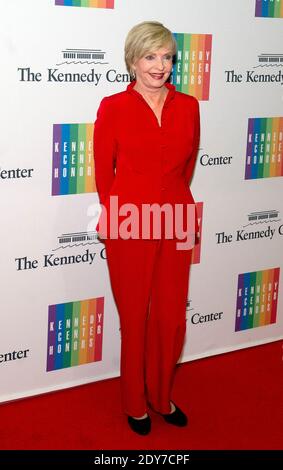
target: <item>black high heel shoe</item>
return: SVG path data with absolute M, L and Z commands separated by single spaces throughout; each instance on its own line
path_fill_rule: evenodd
M 130 416 L 128 416 L 128 423 L 131 429 L 135 432 L 141 435 L 148 435 L 151 430 L 151 421 L 150 416 L 148 416 L 142 419 L 136 419 Z
M 180 427 L 183 427 L 187 425 L 188 423 L 188 419 L 187 417 L 180 408 L 178 408 L 176 404 L 172 402 L 173 403 L 175 407 L 175 411 L 169 414 L 162 414 L 163 417 L 166 422 L 173 425 Z

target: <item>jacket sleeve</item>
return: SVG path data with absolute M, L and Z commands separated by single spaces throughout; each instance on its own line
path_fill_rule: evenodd
M 110 190 L 115 177 L 115 166 L 116 142 L 114 137 L 113 112 L 107 98 L 103 98 L 97 112 L 97 118 L 94 125 L 93 142 L 96 186 L 99 197 L 100 203 L 103 204 Z
M 200 119 L 199 102 L 195 97 L 194 101 L 195 105 L 194 113 L 193 126 L 194 124 L 193 142 L 192 151 L 185 169 L 185 181 L 187 185 L 189 185 L 193 174 L 196 161 L 198 153 L 200 137 Z M 200 240 L 200 228 L 198 220 L 197 207 L 195 203 L 195 228 L 194 226 L 195 234 L 195 244 L 198 244 Z
M 185 169 L 185 180 L 187 185 L 189 185 L 191 180 L 195 165 L 198 153 L 199 144 L 200 138 L 200 117 L 199 104 L 198 100 L 194 97 L 194 104 L 195 102 L 194 111 L 194 117 L 193 121 L 194 129 L 193 140 L 193 144 L 192 151 Z

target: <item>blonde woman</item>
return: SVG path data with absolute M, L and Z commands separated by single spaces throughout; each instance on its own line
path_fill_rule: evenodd
M 175 404 L 171 396 L 175 367 L 182 350 L 186 325 L 186 304 L 192 249 L 192 244 L 178 250 L 177 243 L 180 233 L 194 235 L 198 228 L 195 219 L 195 204 L 189 186 L 196 159 L 199 141 L 199 103 L 194 97 L 177 92 L 174 86 L 168 82 L 172 69 L 176 46 L 174 35 L 159 22 L 150 21 L 138 24 L 129 31 L 125 45 L 125 61 L 132 80 L 125 91 L 104 98 L 99 107 L 95 124 L 94 143 L 96 182 L 102 210 L 97 228 L 101 238 L 105 241 L 107 260 L 112 289 L 120 319 L 121 329 L 121 378 L 122 406 L 132 430 L 142 435 L 149 434 L 151 427 L 150 408 L 161 414 L 167 423 L 177 426 L 185 426 L 187 422 L 186 414 Z M 143 209 L 149 205 L 166 206 L 170 217 L 166 219 L 159 217 L 158 224 L 150 219 L 145 220 Z M 187 232 L 175 228 L 180 216 Z M 176 215 L 173 210 L 177 206 L 183 210 Z M 168 228 L 169 223 L 175 225 L 173 234 Z M 129 210 L 131 215 L 129 224 Z

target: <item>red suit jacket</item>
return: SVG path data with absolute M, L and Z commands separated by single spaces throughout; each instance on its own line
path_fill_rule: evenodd
M 162 205 L 166 203 L 184 205 L 184 218 L 186 218 L 185 205 L 195 203 L 189 187 L 198 151 L 200 132 L 199 104 L 197 98 L 176 91 L 173 85 L 166 83 L 168 91 L 163 108 L 160 126 L 154 113 L 142 96 L 133 88 L 136 82 L 132 81 L 125 91 L 103 98 L 98 109 L 94 130 L 94 147 L 95 175 L 98 194 L 103 209 L 96 228 L 102 237 L 109 237 L 109 225 L 114 215 L 109 210 L 110 196 L 118 196 L 118 213 L 123 204 L 131 203 L 140 208 L 142 204 L 156 204 Z M 198 225 L 193 216 L 186 224 L 191 224 L 193 232 L 198 232 Z M 118 227 L 128 216 L 118 215 Z M 153 234 L 151 226 L 148 236 L 142 238 L 161 238 Z M 106 226 L 102 224 L 102 219 L 106 216 L 105 209 L 107 213 Z M 141 236 L 141 215 L 139 214 L 140 225 L 139 236 Z

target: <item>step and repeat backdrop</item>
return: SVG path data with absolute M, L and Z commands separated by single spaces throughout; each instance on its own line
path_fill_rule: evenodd
M 92 135 L 98 107 L 103 97 L 126 89 L 129 81 L 123 58 L 124 38 L 131 27 L 144 20 L 157 20 L 169 27 L 176 37 L 178 52 L 171 81 L 179 91 L 196 96 L 200 102 L 201 120 L 201 139 L 197 164 L 191 188 L 197 202 L 202 241 L 194 252 L 187 306 L 187 337 L 181 361 L 186 361 L 278 340 L 283 337 L 282 307 L 283 227 L 283 51 L 282 47 L 283 0 L 127 0 L 1 0 L 0 44 L 1 64 L 0 206 L 1 210 L 0 384 L 0 402 L 99 380 L 119 375 L 120 345 L 119 321 L 110 285 L 104 246 L 97 238 L 95 228 L 99 212 L 99 202 L 96 190 Z

